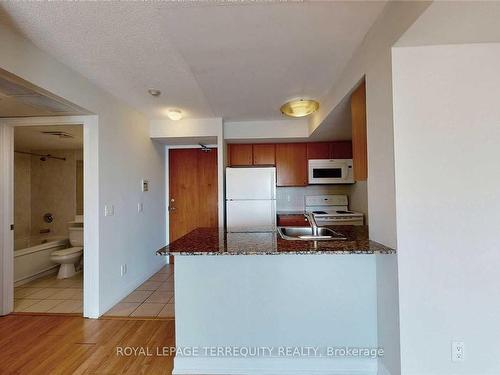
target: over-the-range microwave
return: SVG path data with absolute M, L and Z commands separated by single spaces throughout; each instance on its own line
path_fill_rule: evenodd
M 312 159 L 308 161 L 308 176 L 309 184 L 347 184 L 354 183 L 353 174 L 353 163 L 352 159 Z

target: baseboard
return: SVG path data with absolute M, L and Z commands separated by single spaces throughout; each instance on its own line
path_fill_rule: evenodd
M 196 375 L 194 374 L 213 375 L 302 375 L 306 374 L 311 375 L 377 375 L 377 359 L 341 359 L 319 358 L 221 358 L 179 357 L 175 357 L 173 375 Z
M 14 287 L 17 287 L 28 283 L 42 277 L 57 273 L 59 265 L 55 265 L 53 266 L 48 268 L 42 271 L 36 273 L 32 275 L 24 277 L 15 281 L 14 283 Z

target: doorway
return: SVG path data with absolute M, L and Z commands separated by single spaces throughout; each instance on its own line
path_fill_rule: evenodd
M 169 149 L 169 227 L 170 243 L 199 227 L 218 227 L 218 179 L 217 148 L 184 148 L 182 149 Z
M 85 274 L 83 280 L 83 317 L 96 318 L 100 315 L 99 306 L 99 271 L 98 214 L 99 210 L 98 201 L 98 116 L 62 116 L 46 117 L 7 118 L 0 119 L 0 241 L 0 252 L 2 277 L 0 279 L 0 315 L 5 315 L 14 311 L 14 244 L 14 187 L 15 129 L 23 127 L 44 126 L 72 126 L 77 125 L 83 128 L 83 196 L 83 220 L 85 224 L 84 239 L 85 255 L 83 259 Z M 81 176 L 81 170 L 76 163 L 76 174 Z M 81 210 L 81 200 L 76 210 Z M 75 193 L 80 196 L 81 191 Z M 54 151 L 52 156 L 57 156 Z M 62 160 L 54 159 L 53 162 Z M 76 282 L 73 286 L 78 286 Z
M 46 125 L 14 127 L 14 313 L 83 314 L 83 232 L 84 228 L 83 185 L 83 125 Z

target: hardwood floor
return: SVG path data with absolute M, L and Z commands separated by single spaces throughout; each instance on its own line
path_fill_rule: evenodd
M 173 366 L 173 357 L 157 355 L 157 348 L 161 349 L 175 345 L 174 320 L 94 320 L 68 316 L 40 316 L 11 315 L 0 318 L 0 374 L 62 374 L 171 374 Z M 153 355 L 118 355 L 119 348 L 136 348 L 142 347 Z

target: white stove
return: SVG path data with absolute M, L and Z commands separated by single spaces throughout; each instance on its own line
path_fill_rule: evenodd
M 364 215 L 361 213 L 348 210 L 348 199 L 346 195 L 317 195 L 315 196 L 305 196 L 305 210 L 308 212 L 312 212 L 318 225 L 363 225 L 364 221 Z

